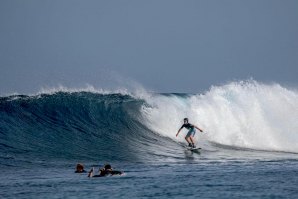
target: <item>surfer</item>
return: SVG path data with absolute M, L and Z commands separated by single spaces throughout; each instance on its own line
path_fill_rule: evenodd
M 176 137 L 178 136 L 180 132 L 184 127 L 189 130 L 186 136 L 185 135 L 185 140 L 187 141 L 189 145 L 188 146 L 190 147 L 195 148 L 194 141 L 194 139 L 193 138 L 196 132 L 195 128 L 196 129 L 197 129 L 201 132 L 203 132 L 203 130 L 196 126 L 192 124 L 188 123 L 188 118 L 184 118 L 184 123 L 178 131 L 176 135 Z
M 117 171 L 113 170 L 110 164 L 106 164 L 103 168 L 99 169 L 99 174 L 97 175 L 93 175 L 94 169 L 94 168 L 91 169 L 88 174 L 88 177 L 102 177 L 110 175 L 112 176 L 115 175 L 121 175 L 124 173 L 120 171 Z

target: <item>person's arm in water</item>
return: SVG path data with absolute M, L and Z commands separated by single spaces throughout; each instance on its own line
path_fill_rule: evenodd
M 184 126 L 182 124 L 182 126 L 178 131 L 176 135 L 176 138 L 178 136 L 180 132 L 183 128 Z
M 92 169 L 89 171 L 88 176 L 89 177 L 93 177 L 93 173 L 94 169 L 92 166 Z

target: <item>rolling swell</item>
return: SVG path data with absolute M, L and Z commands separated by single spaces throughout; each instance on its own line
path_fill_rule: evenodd
M 40 159 L 58 158 L 69 159 L 89 159 L 111 161 L 138 161 L 145 158 L 150 154 L 154 154 L 156 150 L 150 151 L 150 147 L 143 147 L 150 145 L 156 145 L 156 142 L 160 142 L 160 137 L 153 133 L 141 123 L 139 121 L 140 113 L 139 111 L 144 101 L 135 99 L 128 95 L 116 94 L 99 94 L 88 92 L 76 92 L 72 93 L 64 92 L 58 92 L 53 94 L 45 94 L 31 97 L 22 95 L 6 97 L 0 98 L 0 113 L 1 117 L 0 126 L 0 148 L 2 152 L 2 158 L 11 158 L 16 159 L 20 158 L 29 160 Z

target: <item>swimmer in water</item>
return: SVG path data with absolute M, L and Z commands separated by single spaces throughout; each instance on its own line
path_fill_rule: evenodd
M 76 166 L 76 170 L 75 173 L 86 173 L 86 170 L 85 172 L 83 164 L 78 163 Z
M 88 177 L 102 177 L 106 176 L 121 175 L 124 173 L 120 171 L 117 171 L 113 170 L 110 164 L 106 164 L 103 168 L 99 169 L 99 174 L 95 175 L 93 175 L 94 169 L 94 168 L 91 169 L 88 174 Z

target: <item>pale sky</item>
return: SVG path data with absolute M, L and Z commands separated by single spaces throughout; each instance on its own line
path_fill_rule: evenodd
M 61 85 L 72 88 L 82 87 L 86 84 L 92 85 L 96 88 L 108 88 L 124 85 L 124 81 L 129 80 L 137 82 L 145 88 L 158 92 L 174 92 L 193 93 L 206 90 L 213 85 L 218 85 L 235 80 L 244 80 L 250 78 L 263 82 L 298 85 L 298 0 L 147 0 L 104 1 L 96 0 L 0 0 L 0 94 L 4 94 L 17 92 L 23 94 L 35 92 L 44 87 L 54 87 Z

